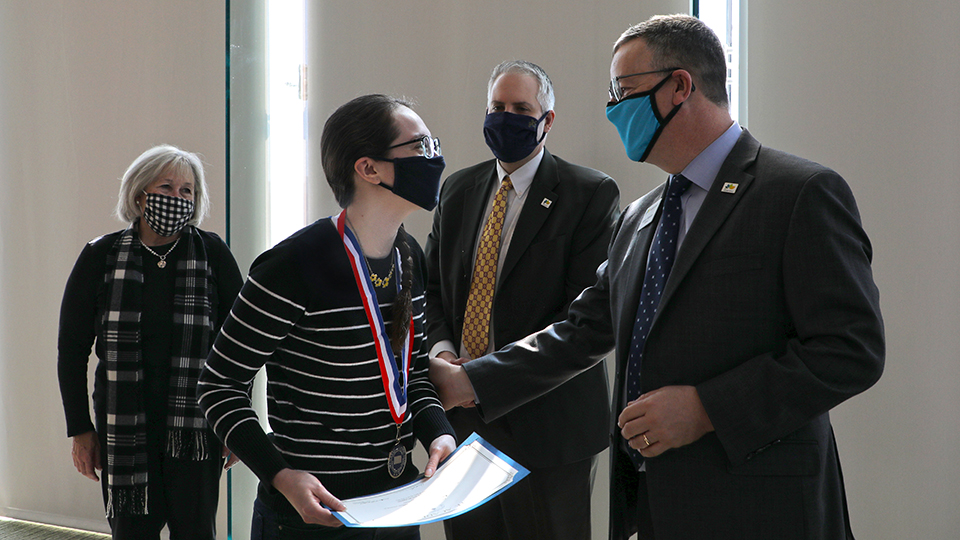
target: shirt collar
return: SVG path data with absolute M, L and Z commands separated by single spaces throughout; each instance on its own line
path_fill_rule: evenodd
M 541 148 L 536 156 L 512 173 L 509 174 L 514 189 L 518 196 L 522 196 L 530 186 L 537 171 L 544 155 L 544 148 Z M 497 161 L 497 170 L 498 178 L 501 183 L 508 174 L 503 168 L 498 159 Z
M 719 137 L 690 162 L 681 174 L 689 180 L 704 190 L 709 192 L 712 185 L 717 176 L 722 165 L 740 137 L 743 128 L 735 120 L 732 125 Z

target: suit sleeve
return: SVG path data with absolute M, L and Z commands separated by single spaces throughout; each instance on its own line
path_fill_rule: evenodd
M 783 254 L 783 286 L 788 313 L 795 329 L 784 350 L 757 356 L 714 378 L 697 385 L 699 395 L 731 462 L 741 463 L 766 446 L 795 431 L 833 407 L 873 385 L 881 376 L 884 360 L 884 339 L 878 292 L 871 273 L 872 247 L 863 229 L 852 193 L 843 179 L 831 171 L 822 171 L 810 176 L 799 192 L 789 224 Z
M 599 363 L 614 347 L 614 333 L 610 307 L 608 262 L 604 261 L 596 270 L 596 283 L 586 289 L 571 303 L 567 318 L 498 351 L 463 365 L 478 399 L 478 410 L 484 422 L 490 422 L 520 406 L 554 389 L 573 377 Z M 622 215 L 613 234 L 612 244 L 622 223 Z

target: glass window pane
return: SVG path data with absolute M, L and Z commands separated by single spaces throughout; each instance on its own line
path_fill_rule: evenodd
M 738 120 L 742 115 L 741 102 L 742 88 L 740 46 L 741 42 L 740 19 L 740 0 L 695 0 L 692 5 L 693 15 L 699 18 L 717 34 L 724 48 L 727 61 L 727 91 L 730 104 L 730 113 L 733 118 Z

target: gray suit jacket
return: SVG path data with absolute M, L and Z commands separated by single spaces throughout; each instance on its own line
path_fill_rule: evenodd
M 680 249 L 646 343 L 641 385 L 645 392 L 668 385 L 694 385 L 716 430 L 695 442 L 646 461 L 645 488 L 656 537 L 674 539 L 839 539 L 851 537 L 841 472 L 828 410 L 877 382 L 883 368 L 884 340 L 878 293 L 870 267 L 872 252 L 849 187 L 839 175 L 823 166 L 762 146 L 745 130 L 721 169 Z M 490 420 L 591 365 L 614 347 L 617 359 L 613 417 L 622 409 L 626 362 L 647 253 L 659 217 L 641 227 L 642 216 L 652 205 L 662 205 L 662 185 L 629 206 L 622 215 L 595 284 L 573 302 L 568 319 L 529 337 L 520 343 L 464 366 Z M 626 538 L 636 528 L 638 480 L 620 446 L 621 437 L 614 420 L 611 424 L 611 538 Z M 724 183 L 737 183 L 736 193 L 721 192 Z

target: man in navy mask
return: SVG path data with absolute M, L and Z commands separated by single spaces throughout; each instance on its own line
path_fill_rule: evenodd
M 553 83 L 539 66 L 525 61 L 507 61 L 495 67 L 489 80 L 487 106 L 483 124 L 484 138 L 495 158 L 456 172 L 445 181 L 425 250 L 429 267 L 426 311 L 431 357 L 457 363 L 486 354 L 566 316 L 569 305 L 584 288 L 594 283 L 619 211 L 619 190 L 613 179 L 603 173 L 569 163 L 545 150 L 545 140 L 555 121 Z M 609 408 L 605 368 L 599 364 L 559 388 L 487 425 L 481 420 L 476 408 L 460 408 L 447 413 L 461 441 L 474 431 L 529 469 L 532 474 L 496 499 L 471 512 L 444 522 L 447 540 L 511 538 L 564 540 L 590 539 L 590 497 L 597 455 L 608 445 Z
M 725 85 L 726 71 L 723 47 L 713 32 L 695 17 L 658 16 L 629 28 L 614 44 L 607 116 L 617 129 L 629 159 L 651 163 L 670 175 L 666 182 L 625 208 L 596 281 L 570 306 L 568 318 L 505 349 L 460 366 L 432 361 L 431 375 L 447 408 L 474 399 L 486 420 L 493 420 L 594 364 L 613 348 L 617 361 L 611 429 L 610 539 L 620 540 L 638 532 L 640 540 L 832 540 L 852 538 L 839 459 L 828 410 L 875 384 L 884 369 L 884 338 L 878 291 L 871 273 L 872 251 L 849 186 L 835 171 L 762 145 L 729 116 Z

